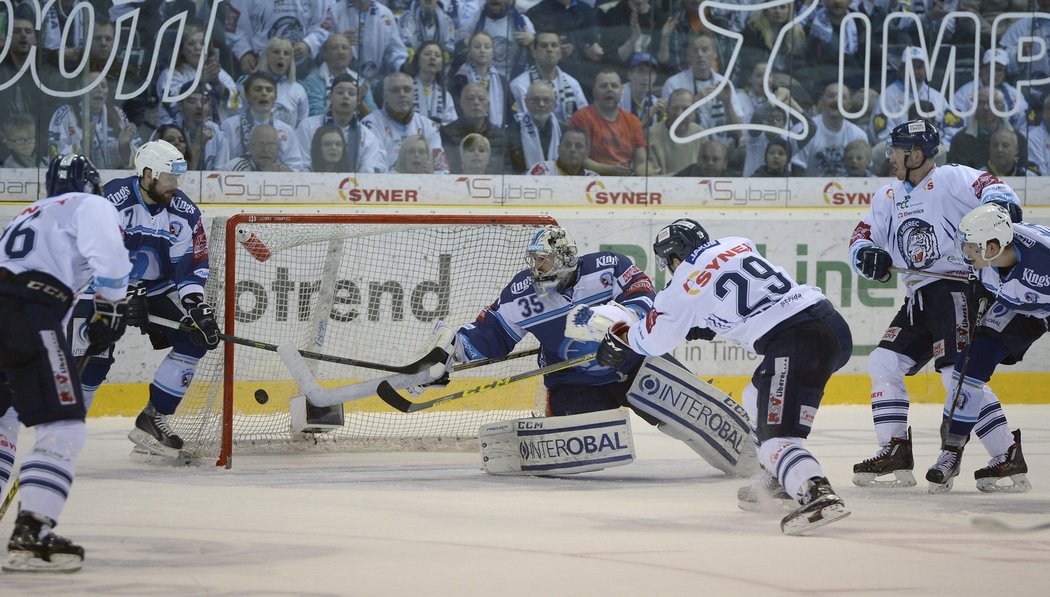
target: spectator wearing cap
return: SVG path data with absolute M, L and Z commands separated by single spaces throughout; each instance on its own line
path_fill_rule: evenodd
M 993 132 L 1006 129 L 1020 138 L 1020 134 L 1015 130 L 1007 118 L 997 116 L 991 106 L 1001 113 L 1004 109 L 1005 103 L 1002 92 L 989 87 L 985 87 L 978 90 L 978 101 L 973 118 L 966 128 L 953 136 L 947 158 L 948 162 L 965 165 L 975 168 L 982 168 L 989 160 L 990 139 Z M 1023 137 L 1017 143 L 1027 151 L 1027 144 Z
M 1039 168 L 1041 173 L 1050 173 L 1050 93 L 1042 100 L 1041 113 L 1041 123 L 1028 129 L 1028 151 L 1030 158 Z
M 953 97 L 952 111 L 959 113 L 969 112 L 972 107 L 976 90 L 982 88 L 990 86 L 1002 92 L 1005 111 L 1010 122 L 1016 129 L 1023 130 L 1027 125 L 1029 105 L 1018 89 L 1005 81 L 1009 61 L 1008 52 L 1003 48 L 985 50 L 977 79 L 965 84 L 958 89 Z M 968 123 L 973 117 L 964 117 L 964 122 Z
M 387 171 L 385 149 L 373 132 L 360 124 L 359 89 L 356 78 L 349 74 L 343 74 L 334 78 L 329 93 L 328 105 L 329 109 L 326 113 L 305 118 L 296 129 L 297 143 L 303 150 L 304 169 L 312 170 L 313 148 L 317 142 L 315 137 L 320 129 L 325 126 L 334 127 L 342 132 L 344 138 L 345 154 L 346 159 L 343 170 L 347 172 L 380 173 Z M 310 155 L 306 155 L 305 148 L 311 148 Z
M 524 111 L 525 97 L 531 83 L 538 81 L 546 82 L 554 90 L 555 96 L 554 117 L 561 121 L 568 121 L 576 111 L 588 105 L 588 101 L 585 96 L 579 81 L 559 67 L 562 55 L 559 35 L 555 32 L 541 30 L 535 34 L 531 51 L 533 63 L 528 69 L 510 82 L 510 91 L 518 112 Z
M 938 126 L 944 121 L 947 103 L 943 95 L 928 84 L 927 69 L 928 60 L 923 50 L 915 45 L 904 48 L 897 71 L 898 79 L 886 87 L 877 102 L 871 118 L 869 136 L 872 143 L 877 143 L 886 139 L 892 129 L 906 121 L 905 115 L 910 107 L 921 101 L 929 101 L 934 110 L 932 115 L 921 113 L 920 116 L 932 121 Z M 915 85 L 910 82 L 905 90 L 905 78 L 910 77 L 909 70 L 913 73 Z
M 526 108 L 526 112 L 519 112 L 506 130 L 505 135 L 507 143 L 507 173 L 522 174 L 532 165 L 540 162 L 557 160 L 561 133 L 567 128 L 566 124 L 556 119 L 553 115 L 555 100 L 554 90 L 546 82 L 536 81 L 530 85 L 524 101 Z
M 988 161 L 981 169 L 999 177 L 1012 176 L 1037 176 L 1041 175 L 1039 167 L 1028 160 L 1026 148 L 1018 142 L 1022 139 L 1014 132 L 1006 129 L 1000 129 L 992 133 L 989 142 Z
M 623 88 L 619 75 L 614 69 L 602 70 L 597 76 L 593 91 L 594 103 L 576 113 L 570 121 L 568 126 L 586 130 L 591 140 L 590 154 L 585 167 L 602 175 L 627 176 L 644 173 L 647 163 L 646 138 L 640 122 L 634 115 L 618 107 Z
M 702 34 L 692 39 L 689 44 L 691 67 L 666 79 L 660 96 L 666 100 L 675 89 L 688 89 L 697 101 L 713 93 L 724 83 L 716 98 L 710 99 L 699 106 L 697 111 L 700 125 L 707 129 L 729 124 L 740 124 L 741 109 L 736 102 L 735 89 L 732 82 L 712 70 L 716 51 L 716 41 L 713 36 Z M 726 146 L 731 145 L 740 133 L 735 132 L 716 135 Z
M 754 172 L 753 176 L 758 177 L 790 177 L 796 175 L 796 169 L 792 161 L 792 154 L 790 146 L 786 140 L 776 138 L 769 141 L 766 147 L 764 158 L 764 163 Z
M 329 109 L 327 103 L 329 90 L 334 78 L 340 75 L 349 74 L 359 83 L 359 101 L 367 114 L 377 109 L 370 86 L 367 81 L 362 81 L 357 72 L 350 68 L 353 52 L 349 39 L 346 35 L 336 33 L 329 36 L 322 49 L 323 62 L 302 80 L 302 84 L 307 93 L 310 117 L 324 113 Z
M 649 129 L 647 140 L 648 144 L 649 174 L 654 175 L 674 176 L 680 171 L 695 163 L 705 139 L 699 137 L 681 144 L 670 137 L 670 129 L 677 119 L 694 101 L 691 92 L 685 88 L 673 91 L 667 102 L 666 119 L 652 125 Z M 676 130 L 678 138 L 688 138 L 702 132 L 703 128 L 692 119 L 688 118 L 681 122 Z
M 207 54 L 201 75 L 201 83 L 209 84 L 210 104 L 217 113 L 212 118 L 221 121 L 234 114 L 240 109 L 241 99 L 236 82 L 218 63 L 218 52 L 205 45 L 205 31 L 201 25 L 194 23 L 186 24 L 177 58 L 173 66 L 160 72 L 156 85 L 157 97 L 161 99 L 160 122 L 165 123 L 173 122 L 177 109 L 171 98 L 188 83 L 193 83 L 196 79 L 196 73 L 202 54 Z M 170 80 L 170 92 L 166 92 Z
M 228 154 L 220 125 L 212 120 L 210 84 L 204 83 L 177 103 L 178 110 L 172 123 L 178 125 L 186 136 L 186 141 L 194 156 L 193 160 L 187 159 L 189 170 L 216 170 L 220 162 L 220 157 Z M 180 90 L 180 94 L 188 92 L 193 83 L 189 81 Z
M 606 63 L 621 67 L 621 77 L 626 71 L 623 66 L 630 67 L 634 57 L 640 53 L 648 55 L 655 54 L 660 47 L 661 29 L 668 16 L 659 12 L 650 0 L 619 0 L 598 7 L 598 14 L 601 42 Z
M 292 127 L 286 123 L 273 117 L 273 109 L 277 94 L 277 84 L 271 75 L 265 72 L 255 72 L 250 74 L 244 84 L 244 93 L 247 109 L 223 121 L 221 127 L 226 143 L 226 150 L 219 158 L 218 163 L 223 164 L 234 158 L 245 154 L 252 129 L 261 124 L 270 124 L 276 129 L 280 152 L 279 161 L 295 171 L 301 171 L 303 167 L 303 158 Z
M 658 63 L 651 54 L 639 53 L 631 57 L 627 76 L 628 80 L 624 87 L 620 103 L 620 108 L 635 115 L 646 129 L 661 120 L 667 104 L 667 100 L 658 96 L 653 93 L 656 80 Z

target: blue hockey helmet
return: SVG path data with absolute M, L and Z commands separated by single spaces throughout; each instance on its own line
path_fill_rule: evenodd
M 892 148 L 912 149 L 916 148 L 921 149 L 925 158 L 932 158 L 938 153 L 940 144 L 940 135 L 938 129 L 931 123 L 923 119 L 914 119 L 895 127 L 890 134 L 887 144 L 887 152 Z
M 59 155 L 52 159 L 49 165 L 45 180 L 45 187 L 48 197 L 74 192 L 90 193 L 101 196 L 102 190 L 99 173 L 87 157 L 76 154 L 69 155 Z
M 710 237 L 706 231 L 697 221 L 683 217 L 673 222 L 659 231 L 653 245 L 653 249 L 661 269 L 666 267 L 673 256 L 681 261 L 685 260 L 694 250 L 710 241 Z

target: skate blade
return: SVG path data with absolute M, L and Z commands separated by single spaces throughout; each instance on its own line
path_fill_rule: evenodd
M 976 480 L 977 489 L 982 492 L 987 493 L 1025 493 L 1031 490 L 1032 486 L 1024 473 L 1017 474 L 1003 478 L 985 478 Z M 998 482 L 1008 479 L 1013 483 L 1009 484 L 1002 484 Z
M 916 486 L 916 481 L 911 470 L 903 469 L 893 472 L 894 480 L 878 479 L 876 473 L 855 473 L 853 479 L 854 486 L 863 487 L 904 488 Z
M 149 454 L 171 458 L 177 458 L 180 454 L 180 450 L 162 445 L 151 435 L 137 428 L 129 432 L 128 439 Z
M 941 494 L 948 493 L 953 487 L 955 477 L 951 477 L 943 483 L 937 483 L 929 480 L 928 493 L 931 494 Z
M 7 559 L 0 568 L 5 572 L 27 573 L 71 573 L 79 571 L 82 567 L 83 558 L 70 554 L 53 554 L 50 561 L 35 557 L 32 552 L 24 551 L 9 551 Z
M 829 503 L 818 510 L 793 517 L 786 518 L 781 524 L 783 533 L 787 535 L 798 536 L 849 516 L 851 512 L 843 502 L 836 500 Z

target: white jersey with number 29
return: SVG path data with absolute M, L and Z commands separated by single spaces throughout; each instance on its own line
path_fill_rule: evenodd
M 122 228 L 115 207 L 104 197 L 83 193 L 69 193 L 37 201 L 29 206 L 12 221 L 0 237 L 0 266 L 16 274 L 28 271 L 39 271 L 53 276 L 75 293 L 82 291 L 93 281 L 98 294 L 107 301 L 117 301 L 125 298 L 131 266 L 128 252 L 123 243 Z
M 697 249 L 676 270 L 669 285 L 657 294 L 653 309 L 644 321 L 631 327 L 627 337 L 630 347 L 641 354 L 656 355 L 668 353 L 679 345 L 692 327 L 707 327 L 752 352 L 755 342 L 782 321 L 825 299 L 825 295 L 816 287 L 797 284 L 785 270 L 762 257 L 751 240 L 741 237 L 725 237 L 710 242 Z

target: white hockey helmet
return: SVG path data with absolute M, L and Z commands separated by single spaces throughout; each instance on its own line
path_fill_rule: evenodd
M 152 179 L 156 180 L 163 174 L 169 174 L 179 177 L 187 172 L 188 168 L 187 162 L 182 154 L 174 145 L 161 139 L 157 139 L 144 144 L 139 148 L 134 161 L 136 174 L 142 176 L 145 169 L 150 169 Z
M 533 276 L 535 288 L 540 295 L 562 290 L 575 271 L 578 263 L 578 250 L 575 242 L 566 230 L 558 226 L 548 225 L 536 232 L 530 240 L 526 250 L 526 262 Z
M 964 216 L 959 225 L 956 239 L 960 252 L 968 262 L 973 263 L 972 255 L 976 255 L 986 262 L 998 256 L 1007 245 L 1013 241 L 1013 231 L 1010 217 L 1008 211 L 1001 206 L 993 203 L 986 203 L 972 210 Z M 998 253 L 988 256 L 987 251 L 987 243 L 992 240 L 997 241 L 1000 247 Z

